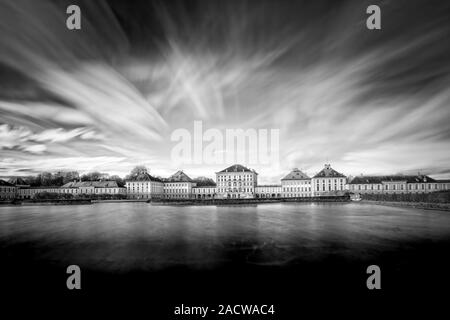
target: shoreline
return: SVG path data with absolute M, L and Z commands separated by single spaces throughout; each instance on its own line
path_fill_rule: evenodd
M 362 200 L 358 203 L 368 204 L 372 204 L 388 206 L 395 207 L 411 208 L 428 210 L 449 211 L 450 211 L 450 203 L 435 203 L 415 202 L 389 201 L 367 200 Z
M 84 199 L 78 200 L 65 200 L 39 201 L 33 202 L 29 201 L 13 202 L 6 202 L 0 203 L 0 207 L 21 206 L 42 206 L 49 205 L 53 206 L 64 205 L 90 205 L 98 203 L 127 203 L 136 202 L 152 204 L 156 205 L 180 207 L 185 206 L 233 206 L 246 205 L 255 206 L 259 204 L 290 203 L 353 203 L 346 197 L 310 197 L 306 198 L 292 198 L 270 199 L 206 199 L 208 200 L 190 199 L 183 200 L 179 199 L 160 199 L 156 200 L 138 199 L 99 200 Z M 388 206 L 429 210 L 450 211 L 450 203 L 437 203 L 415 202 L 367 200 L 362 200 L 355 203 Z
M 130 199 L 123 199 L 111 200 L 113 199 L 105 200 L 83 199 L 69 200 L 65 199 L 63 200 L 59 200 L 37 201 L 16 201 L 0 202 L 0 207 L 21 206 L 37 206 L 52 205 L 56 206 L 61 205 L 89 205 L 99 203 L 110 203 L 133 202 L 140 202 L 144 203 L 148 200 Z
M 241 205 L 255 205 L 259 204 L 282 203 L 314 203 L 321 202 L 328 203 L 332 202 L 337 203 L 344 203 L 350 202 L 349 197 L 343 196 L 336 197 L 315 197 L 293 198 L 283 198 L 245 199 L 188 199 L 184 200 L 180 199 L 175 199 L 171 200 L 167 199 L 150 200 L 146 201 L 150 204 L 160 205 L 185 206 L 218 206 Z
M 92 203 L 113 203 L 130 202 L 148 202 L 148 200 L 146 199 L 110 199 L 108 200 L 104 199 L 106 200 L 91 200 Z

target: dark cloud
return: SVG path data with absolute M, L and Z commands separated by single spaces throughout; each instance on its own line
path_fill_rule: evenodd
M 85 129 L 98 135 L 98 139 L 72 140 L 68 142 L 46 141 L 27 146 L 39 160 L 36 165 L 70 164 L 68 159 L 80 156 L 80 165 L 86 168 L 97 166 L 90 157 L 105 166 L 115 167 L 121 173 L 134 164 L 147 162 L 163 168 L 170 160 L 170 132 L 179 127 L 191 128 L 193 120 L 203 120 L 206 126 L 221 129 L 232 127 L 281 129 L 282 169 L 271 171 L 274 176 L 301 163 L 309 170 L 316 170 L 327 157 L 347 172 L 388 173 L 421 169 L 441 174 L 449 159 L 449 121 L 450 50 L 449 33 L 450 2 L 446 1 L 259 1 L 120 1 L 40 1 L 13 0 L 0 3 L 0 122 L 29 129 L 35 134 L 52 132 L 59 134 Z M 19 170 L 10 159 L 18 159 L 21 166 L 29 168 L 32 157 L 23 148 L 2 153 L 1 166 Z M 72 31 L 65 28 L 65 8 L 70 4 L 78 4 L 82 9 L 82 31 Z M 370 31 L 365 28 L 368 4 L 378 4 L 382 10 L 382 30 Z M 13 134 L 5 131 L 2 143 L 5 149 Z

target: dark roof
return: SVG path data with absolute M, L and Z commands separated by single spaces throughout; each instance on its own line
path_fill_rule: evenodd
M 28 186 L 30 184 L 26 182 L 23 178 L 19 177 L 13 177 L 8 180 L 8 182 L 14 185 L 24 185 Z
M 450 180 L 446 179 L 436 179 L 436 182 L 441 183 L 450 183 Z
M 198 177 L 194 179 L 193 178 L 193 182 L 197 184 L 196 185 L 197 187 L 206 186 L 216 186 L 216 184 L 213 179 L 205 177 Z
M 220 173 L 225 172 L 252 172 L 256 173 L 255 171 L 248 168 L 239 164 L 235 164 L 227 168 L 220 171 L 219 171 Z
M 331 168 L 330 164 L 325 164 L 325 167 L 319 173 L 314 176 L 314 178 L 327 177 L 341 177 L 345 178 L 345 175 L 342 174 L 338 172 Z
M 294 168 L 290 173 L 280 180 L 297 180 L 310 179 L 308 176 L 297 168 Z
M 138 179 L 126 179 L 126 181 L 134 182 L 141 181 L 153 181 L 162 182 L 162 180 L 160 178 L 154 177 L 147 173 L 146 173 L 139 175 Z
M 63 185 L 62 188 L 73 188 L 86 187 L 105 188 L 105 187 L 116 188 L 118 187 L 116 181 L 83 181 L 79 182 L 75 181 L 76 182 L 70 182 Z
M 358 176 L 353 179 L 349 184 L 380 184 L 384 181 L 405 181 L 408 183 L 416 183 L 439 182 L 425 175 L 390 175 L 386 176 Z
M 0 179 L 0 186 L 5 186 L 14 187 L 14 185 L 4 180 Z
M 181 170 L 180 170 L 165 180 L 167 182 L 193 182 L 193 180 Z

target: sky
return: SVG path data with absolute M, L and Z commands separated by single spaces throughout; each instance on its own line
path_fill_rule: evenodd
M 327 163 L 345 175 L 373 174 L 416 174 L 420 172 L 438 178 L 450 178 L 450 23 L 450 4 L 446 1 L 90 1 L 2 0 L 0 4 L 0 176 L 26 175 L 55 170 L 99 171 L 124 176 L 136 165 L 146 165 L 154 175 L 167 176 L 182 168 L 190 176 L 214 177 L 214 173 L 232 164 L 176 164 L 170 154 L 176 144 L 170 137 L 174 130 L 185 128 L 192 133 L 194 121 L 202 121 L 204 129 L 279 129 L 279 163 L 250 165 L 259 173 L 259 182 L 274 183 L 296 166 L 312 176 Z M 381 30 L 368 30 L 366 9 L 372 3 L 381 7 Z M 68 30 L 66 9 L 72 3 L 81 8 L 81 30 Z

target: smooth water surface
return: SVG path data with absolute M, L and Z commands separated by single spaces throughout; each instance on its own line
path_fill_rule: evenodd
M 0 207 L 0 247 L 9 259 L 29 259 L 57 264 L 76 264 L 99 270 L 112 270 L 116 272 L 135 270 L 155 270 L 171 266 L 186 265 L 196 268 L 207 268 L 235 261 L 257 265 L 283 265 L 296 262 L 315 261 L 336 256 L 352 259 L 367 259 L 387 251 L 402 250 L 405 244 L 412 243 L 449 241 L 450 235 L 450 213 L 446 212 L 355 203 L 310 204 L 306 203 L 284 203 L 247 206 L 169 206 L 133 202 L 118 203 L 101 203 L 89 205 Z

